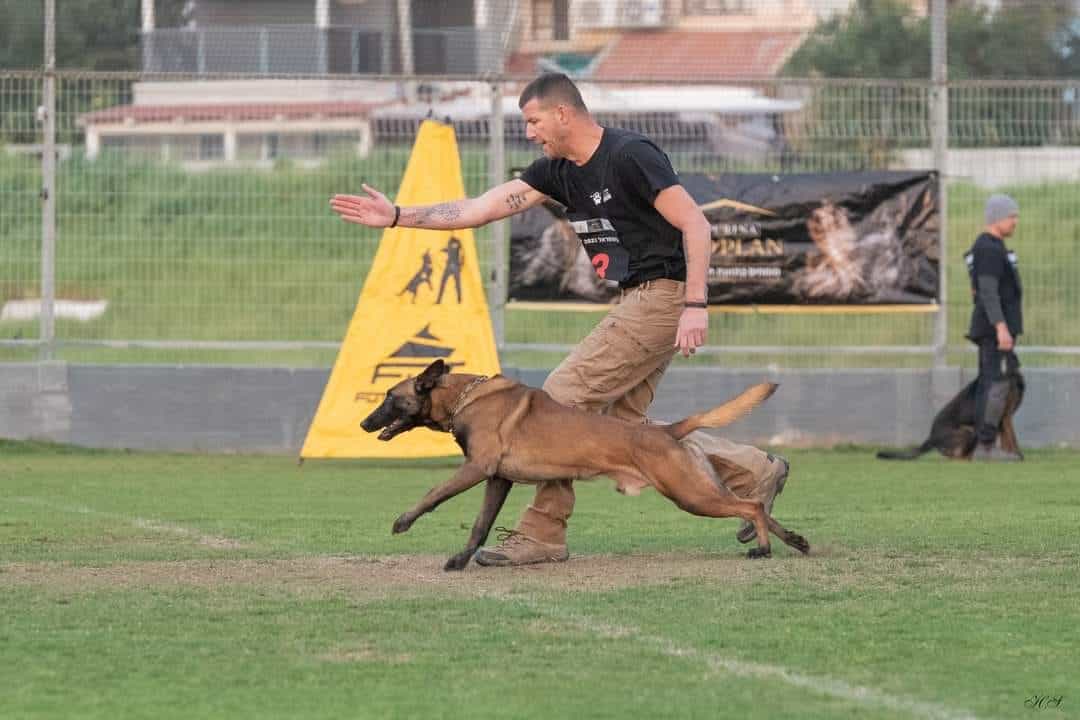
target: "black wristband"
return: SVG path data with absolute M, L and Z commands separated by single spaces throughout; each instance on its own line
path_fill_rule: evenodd
M 684 301 L 684 306 L 688 308 L 696 308 L 707 309 L 708 305 L 707 302 Z
M 392 223 L 387 227 L 392 228 L 396 227 L 400 218 L 401 210 L 400 206 L 394 204 L 395 215 Z

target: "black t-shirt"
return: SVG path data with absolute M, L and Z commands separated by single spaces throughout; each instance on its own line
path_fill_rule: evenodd
M 1018 336 L 1023 332 L 1022 291 L 1016 253 L 1008 249 L 1001 239 L 989 233 L 981 233 L 964 257 L 969 272 L 974 304 L 968 336 L 974 340 L 995 335 L 996 331 L 979 296 L 978 278 L 988 276 L 997 278 L 1002 312 L 1011 335 Z
M 667 278 L 685 281 L 686 270 L 681 231 L 669 223 L 654 207 L 655 198 L 664 189 L 680 183 L 667 156 L 645 136 L 617 128 L 604 128 L 599 147 L 585 164 L 580 166 L 564 158 L 539 158 L 526 169 L 519 178 L 533 188 L 565 206 L 568 217 L 599 275 L 627 287 L 652 279 Z

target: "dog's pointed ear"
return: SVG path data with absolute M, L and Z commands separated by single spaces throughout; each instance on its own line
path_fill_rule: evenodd
M 415 380 L 415 389 L 418 394 L 429 393 L 436 385 L 440 377 L 449 372 L 444 361 L 440 358 L 431 363 Z

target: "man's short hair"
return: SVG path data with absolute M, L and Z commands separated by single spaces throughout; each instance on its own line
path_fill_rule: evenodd
M 531 99 L 538 99 L 542 104 L 555 103 L 560 103 L 568 105 L 582 112 L 588 112 L 587 108 L 577 87 L 567 75 L 560 73 L 546 73 L 529 82 L 522 91 L 519 98 L 519 108 L 523 108 Z

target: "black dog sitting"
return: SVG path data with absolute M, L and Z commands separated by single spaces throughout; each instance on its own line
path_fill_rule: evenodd
M 957 394 L 935 417 L 928 438 L 919 446 L 901 450 L 883 450 L 877 453 L 878 459 L 899 460 L 912 460 L 933 449 L 952 459 L 970 459 L 976 445 L 976 427 L 975 413 L 977 381 L 972 381 Z M 998 435 L 1003 449 L 1023 457 L 1018 444 L 1013 423 L 1013 415 L 1021 404 L 1025 389 L 1024 377 L 1018 370 L 1009 375 L 1010 386 L 1006 400 L 1005 409 L 998 427 Z

